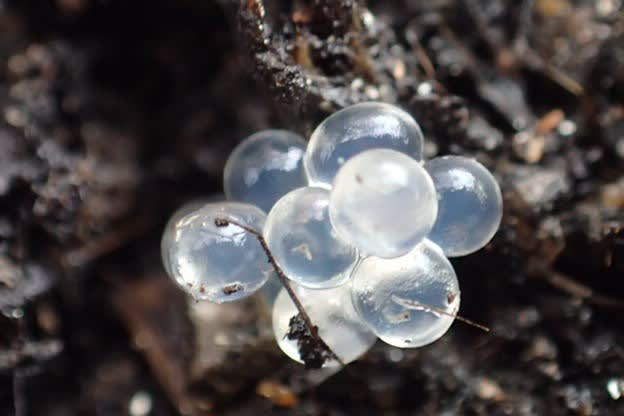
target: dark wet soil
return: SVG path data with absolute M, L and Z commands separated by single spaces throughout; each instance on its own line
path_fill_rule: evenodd
M 116 0 L 0 0 L 0 414 L 5 415 L 383 415 L 624 415 L 624 13 L 622 0 L 463 0 L 358 2 L 349 0 L 280 1 Z M 160 263 L 159 238 L 167 218 L 181 203 L 221 193 L 221 172 L 228 153 L 244 136 L 266 127 L 290 128 L 305 135 L 328 113 L 366 99 L 399 104 L 418 118 L 428 139 L 427 154 L 449 153 L 475 156 L 496 173 L 504 193 L 505 213 L 501 230 L 485 250 L 454 262 L 462 288 L 462 315 L 493 328 L 489 334 L 458 322 L 441 341 L 419 350 L 399 350 L 378 344 L 367 356 L 333 376 L 307 371 L 281 354 L 272 340 L 263 306 L 255 300 L 223 306 L 190 304 L 165 276 Z

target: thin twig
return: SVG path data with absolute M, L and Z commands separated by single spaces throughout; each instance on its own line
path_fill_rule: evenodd
M 478 323 L 462 316 L 460 315 L 450 315 L 453 316 L 457 320 L 466 324 L 477 328 L 485 332 L 490 332 L 490 328 L 484 325 Z
M 336 360 L 343 368 L 345 364 L 322 339 L 318 333 L 318 327 L 313 324 L 303 305 L 297 296 L 290 284 L 289 280 L 281 268 L 277 263 L 262 234 L 253 228 L 244 225 L 236 221 L 222 218 L 215 218 L 215 226 L 222 227 L 231 224 L 236 226 L 253 235 L 257 238 L 275 271 L 282 285 L 286 290 L 288 294 L 302 318 L 308 330 L 313 338 L 317 341 L 321 342 L 327 349 L 332 359 Z
M 553 286 L 577 298 L 599 306 L 617 309 L 624 309 L 624 300 L 595 292 L 592 288 L 577 281 L 571 277 L 561 272 L 556 271 L 544 264 L 540 263 L 531 265 L 530 273 L 543 279 Z
M 486 332 L 490 332 L 490 328 L 484 325 L 478 323 L 467 318 L 462 317 L 456 313 L 451 313 L 439 308 L 432 306 L 423 304 L 417 301 L 405 299 L 398 300 L 393 300 L 402 306 L 414 309 L 419 309 L 431 313 L 435 313 L 447 316 L 469 325 L 477 328 Z

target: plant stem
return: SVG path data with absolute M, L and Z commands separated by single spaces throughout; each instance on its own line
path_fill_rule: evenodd
M 275 271 L 282 285 L 285 289 L 296 307 L 313 339 L 326 347 L 331 357 L 344 367 L 345 364 L 322 339 L 318 333 L 318 327 L 313 324 L 303 305 L 290 284 L 289 280 L 284 272 L 277 263 L 263 236 L 259 231 L 233 220 L 221 218 L 215 218 L 215 225 L 219 227 L 226 226 L 230 224 L 234 225 L 255 236 L 258 240 Z

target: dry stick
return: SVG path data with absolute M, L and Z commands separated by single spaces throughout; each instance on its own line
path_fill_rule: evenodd
M 543 278 L 551 285 L 573 296 L 599 306 L 620 309 L 624 309 L 624 300 L 597 293 L 591 288 L 575 280 L 571 277 L 563 273 L 554 270 L 546 264 L 540 263 L 531 265 L 530 274 Z
M 415 309 L 420 309 L 426 312 L 439 314 L 447 316 L 455 319 L 466 324 L 477 328 L 486 332 L 490 332 L 490 328 L 484 325 L 478 323 L 469 319 L 463 317 L 457 314 L 448 312 L 440 308 L 428 305 L 423 304 L 417 301 L 404 299 L 401 299 L 398 303 L 402 306 Z
M 253 228 L 244 225 L 236 221 L 222 218 L 215 218 L 215 224 L 218 228 L 231 224 L 236 226 L 253 235 L 257 238 L 275 271 L 279 278 L 282 285 L 286 290 L 302 318 L 306 326 L 312 337 L 326 347 L 331 357 L 337 361 L 344 368 L 345 364 L 335 353 L 322 339 L 318 334 L 318 327 L 314 325 L 302 304 L 292 288 L 287 277 L 281 268 L 277 263 L 262 234 Z

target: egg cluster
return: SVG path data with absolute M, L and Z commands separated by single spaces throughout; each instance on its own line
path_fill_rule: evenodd
M 423 346 L 440 338 L 451 325 L 460 305 L 460 289 L 454 269 L 447 258 L 469 254 L 485 246 L 499 227 L 502 214 L 502 200 L 499 186 L 489 171 L 476 161 L 465 157 L 447 156 L 423 161 L 423 136 L 417 122 L 402 109 L 383 103 L 371 102 L 354 105 L 332 114 L 315 129 L 307 144 L 302 137 L 284 130 L 266 130 L 250 136 L 232 152 L 224 170 L 224 189 L 228 201 L 183 208 L 169 221 L 162 239 L 162 256 L 166 271 L 182 288 L 196 299 L 225 302 L 248 296 L 262 287 L 274 288 L 278 282 L 261 241 L 240 226 L 260 231 L 275 261 L 287 277 L 322 338 L 343 363 L 353 361 L 367 351 L 378 338 L 391 345 L 406 348 Z M 273 298 L 273 328 L 280 348 L 294 360 L 301 361 L 296 341 L 286 338 L 291 318 L 298 312 L 286 290 L 282 288 Z

